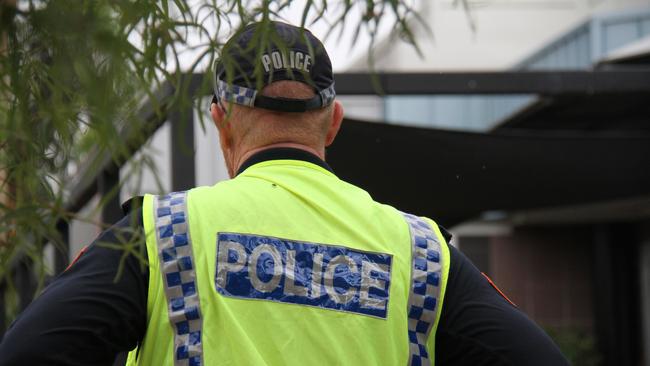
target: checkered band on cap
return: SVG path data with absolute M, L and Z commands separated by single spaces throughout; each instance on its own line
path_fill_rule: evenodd
M 431 360 L 426 348 L 426 343 L 437 317 L 437 313 L 440 309 L 439 302 L 441 275 L 442 271 L 441 260 L 441 246 L 433 229 L 429 223 L 423 219 L 409 214 L 403 214 L 410 230 L 412 245 L 412 273 L 408 304 L 408 322 L 409 356 L 408 366 L 431 365 Z
M 174 366 L 200 366 L 202 362 L 202 323 L 196 275 L 189 228 L 186 192 L 176 192 L 167 195 L 154 197 L 153 203 L 156 237 L 161 271 L 165 288 L 169 317 L 174 333 Z
M 241 105 L 252 107 L 254 106 L 255 98 L 257 94 L 256 90 L 236 85 L 230 85 L 226 82 L 222 80 L 217 80 L 217 86 L 218 96 L 220 100 L 225 100 L 225 101 Z
M 224 100 L 228 102 L 251 107 L 254 107 L 257 94 L 256 90 L 236 85 L 229 85 L 226 81 L 220 80 L 216 80 L 216 90 L 220 100 Z M 326 106 L 332 103 L 336 96 L 335 87 L 334 89 L 335 84 L 333 82 L 329 87 L 319 92 L 322 102 L 322 106 Z
M 332 103 L 336 96 L 336 93 L 334 87 L 334 81 L 329 87 L 319 92 L 322 100 L 322 106 L 326 106 Z

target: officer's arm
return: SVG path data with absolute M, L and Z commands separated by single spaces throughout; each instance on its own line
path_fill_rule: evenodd
M 436 366 L 455 365 L 519 365 L 542 366 L 569 365 L 553 341 L 536 324 L 503 297 L 496 290 L 470 261 L 458 250 L 450 246 L 451 263 L 448 282 L 439 326 L 436 335 Z
M 124 251 L 105 247 L 130 240 L 133 226 L 142 233 L 141 210 L 133 212 L 135 223 L 129 214 L 110 229 L 101 234 L 76 263 L 51 283 L 44 291 L 19 317 L 5 335 L 0 346 L 0 365 L 112 365 L 117 353 L 133 349 L 142 338 L 146 328 L 146 312 L 148 271 L 134 255 L 127 255 L 123 260 Z M 123 267 L 120 276 L 116 277 L 121 261 Z M 145 259 L 144 247 L 139 247 L 142 251 Z

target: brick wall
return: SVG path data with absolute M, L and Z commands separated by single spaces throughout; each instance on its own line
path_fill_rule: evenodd
M 574 327 L 590 331 L 594 327 L 592 275 L 592 237 L 589 230 L 583 229 L 554 227 L 550 229 L 536 228 L 517 229 L 509 236 L 493 237 L 489 238 L 489 267 L 493 280 L 516 304 L 540 325 L 554 327 Z

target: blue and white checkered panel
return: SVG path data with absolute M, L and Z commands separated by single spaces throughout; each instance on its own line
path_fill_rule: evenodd
M 412 272 L 411 287 L 409 295 L 408 310 L 409 366 L 432 365 L 426 347 L 426 343 L 436 319 L 437 311 L 439 311 L 438 301 L 440 293 L 440 283 L 442 270 L 441 261 L 441 246 L 432 227 L 424 219 L 408 214 L 403 214 L 408 224 L 411 235 L 412 245 Z
M 329 87 L 319 92 L 323 103 L 323 106 L 326 106 L 332 103 L 335 98 L 336 95 L 334 87 L 334 81 Z
M 255 89 L 251 89 L 244 87 L 236 85 L 230 85 L 226 82 L 221 80 L 217 80 L 217 86 L 219 99 L 234 103 L 251 107 L 253 107 L 257 92 Z
M 160 260 L 161 271 L 164 283 L 170 321 L 174 329 L 174 366 L 198 366 L 202 364 L 202 322 L 191 241 L 188 224 L 187 199 L 187 192 L 176 192 L 167 195 L 155 197 L 153 203 L 158 251 Z

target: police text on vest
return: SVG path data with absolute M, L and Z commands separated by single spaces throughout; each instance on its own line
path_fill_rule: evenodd
M 303 242 L 264 236 L 234 233 L 219 233 L 217 240 L 216 289 L 220 294 L 230 297 L 266 300 L 312 306 L 356 313 L 385 318 L 389 299 L 391 263 L 392 257 L 388 254 L 365 252 L 340 246 Z

